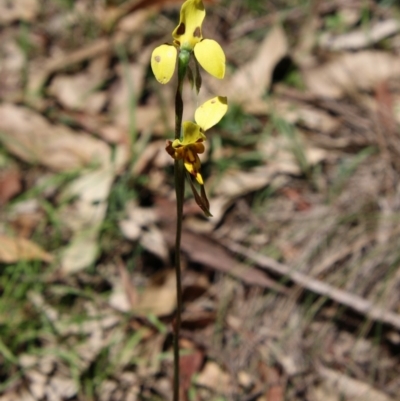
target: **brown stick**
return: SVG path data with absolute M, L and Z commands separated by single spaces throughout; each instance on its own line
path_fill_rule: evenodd
M 299 272 L 295 271 L 289 267 L 278 262 L 273 259 L 246 248 L 230 241 L 220 241 L 224 246 L 233 252 L 252 260 L 261 268 L 273 273 L 287 277 L 295 283 L 310 291 L 320 295 L 325 296 L 375 321 L 378 321 L 392 326 L 400 330 L 400 315 L 396 313 L 389 311 L 375 305 L 370 301 L 348 292 L 337 288 Z

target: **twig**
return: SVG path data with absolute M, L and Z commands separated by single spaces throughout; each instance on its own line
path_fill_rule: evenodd
M 392 326 L 400 330 L 400 315 L 382 308 L 374 305 L 372 302 L 343 290 L 339 289 L 321 281 L 308 276 L 302 273 L 295 271 L 289 267 L 278 262 L 273 259 L 246 248 L 233 242 L 224 240 L 220 242 L 230 250 L 253 261 L 261 268 L 282 276 L 286 276 L 295 283 L 310 291 L 320 295 L 325 296 L 375 321 L 378 321 Z

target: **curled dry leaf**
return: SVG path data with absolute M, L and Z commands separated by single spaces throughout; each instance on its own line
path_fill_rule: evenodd
M 22 260 L 39 260 L 47 262 L 51 262 L 53 259 L 52 255 L 44 250 L 39 246 L 33 242 L 27 239 L 22 238 L 8 237 L 4 235 L 0 235 L 0 262 L 5 263 L 16 263 Z
M 303 74 L 306 83 L 311 92 L 323 97 L 338 98 L 356 91 L 363 90 L 371 90 L 380 82 L 399 76 L 400 66 L 400 57 L 379 51 L 363 51 L 363 52 L 344 54 L 333 61 L 319 67 L 304 70 Z
M 7 150 L 28 163 L 43 165 L 55 171 L 66 171 L 81 168 L 90 165 L 97 165 L 104 166 L 110 164 L 111 151 L 107 144 L 82 132 L 78 133 L 65 126 L 51 124 L 39 114 L 27 108 L 9 104 L 1 104 L 0 109 L 0 140 Z

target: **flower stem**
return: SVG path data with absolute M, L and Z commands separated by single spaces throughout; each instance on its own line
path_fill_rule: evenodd
M 182 300 L 181 271 L 181 262 L 180 255 L 182 228 L 183 214 L 184 190 L 185 178 L 183 160 L 175 160 L 174 172 L 177 210 L 176 230 L 175 251 L 176 290 L 177 300 L 177 307 L 173 341 L 174 365 L 173 401 L 179 401 L 180 395 L 180 378 L 179 355 L 179 337 L 181 322 Z M 185 77 L 190 54 L 189 52 L 181 50 L 178 57 L 178 85 L 175 98 L 175 139 L 180 139 L 181 135 L 183 112 L 183 105 L 182 94 L 183 82 Z

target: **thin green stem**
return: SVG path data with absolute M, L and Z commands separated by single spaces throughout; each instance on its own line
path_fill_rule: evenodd
M 175 253 L 176 286 L 177 302 L 177 308 L 174 332 L 173 348 L 174 352 L 174 370 L 173 401 L 179 401 L 180 378 L 179 355 L 179 337 L 181 322 L 182 300 L 181 271 L 181 263 L 180 254 L 182 230 L 183 213 L 184 191 L 185 178 L 183 160 L 175 160 L 175 186 L 177 211 L 176 230 Z M 190 53 L 185 51 L 180 51 L 178 58 L 178 85 L 175 100 L 175 139 L 180 139 L 181 135 L 183 112 L 183 106 L 182 93 L 183 83 L 186 73 Z

